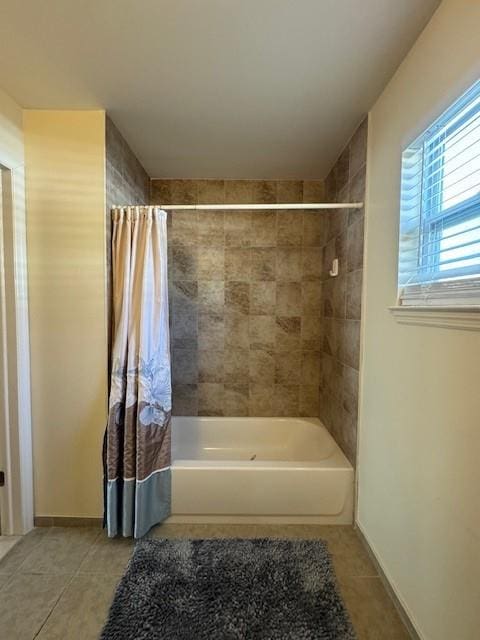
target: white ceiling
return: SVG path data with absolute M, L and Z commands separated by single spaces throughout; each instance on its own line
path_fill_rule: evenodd
M 106 109 L 152 177 L 203 178 L 323 178 L 352 132 L 365 115 L 439 4 L 439 0 L 74 0 L 25 0 L 2 2 L 0 22 L 0 86 L 25 108 Z

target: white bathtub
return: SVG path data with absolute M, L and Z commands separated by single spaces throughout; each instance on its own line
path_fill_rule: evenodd
M 255 522 L 351 524 L 353 513 L 354 472 L 351 465 L 324 426 L 317 419 L 283 418 L 174 417 L 172 421 L 172 521 L 205 522 Z

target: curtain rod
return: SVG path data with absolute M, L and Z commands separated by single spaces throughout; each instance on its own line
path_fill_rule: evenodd
M 363 207 L 364 202 L 356 202 L 352 203 L 293 203 L 271 204 L 211 204 L 177 205 L 173 204 L 165 205 L 155 205 L 164 210 L 265 210 L 320 209 L 359 209 Z M 120 208 L 116 206 L 112 208 Z

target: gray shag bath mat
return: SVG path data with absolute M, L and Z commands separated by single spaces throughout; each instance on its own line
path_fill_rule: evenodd
M 172 539 L 154 539 L 139 542 L 117 590 L 101 640 L 355 640 L 355 635 L 337 588 L 330 557 L 324 542 L 316 540 L 255 539 L 206 539 L 202 540 Z

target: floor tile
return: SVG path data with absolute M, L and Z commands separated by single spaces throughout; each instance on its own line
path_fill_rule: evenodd
M 4 586 L 5 587 L 9 580 L 10 580 L 12 576 L 7 574 L 0 574 L 0 592 Z
M 192 537 L 196 538 L 205 537 L 283 537 L 332 540 L 340 539 L 344 527 L 315 525 L 272 525 L 250 524 L 172 524 L 166 523 L 153 528 L 148 537 Z
M 375 577 L 379 575 L 376 568 L 372 562 L 363 544 L 355 532 L 351 527 L 342 528 L 341 535 L 335 539 L 331 539 L 328 543 L 329 550 L 333 558 L 336 573 L 340 576 Z
M 27 557 L 44 538 L 49 532 L 49 528 L 35 528 L 21 539 L 8 553 L 0 562 L 0 574 L 5 574 L 10 575 L 14 573 L 25 560 Z
M 358 554 L 346 555 L 332 552 L 331 546 L 329 544 L 329 549 L 331 553 L 335 572 L 338 577 L 378 577 L 378 572 L 365 551 L 361 550 Z
M 386 592 L 379 578 L 339 577 L 340 589 L 359 640 L 409 640 L 409 636 L 392 602 Z
M 10 640 L 32 640 L 39 630 L 70 580 L 71 576 L 45 576 L 22 574 L 15 574 L 1 591 L 0 606 L 0 621 L 1 637 Z
M 8 552 L 21 540 L 21 536 L 0 536 L 0 560 L 7 555 Z
M 75 573 L 86 556 L 96 538 L 100 535 L 100 530 L 95 528 L 60 528 L 52 527 L 39 543 L 25 559 L 17 570 L 23 573 L 29 573 L 54 575 Z
M 104 532 L 95 540 L 81 564 L 79 570 L 79 574 L 91 574 L 112 575 L 121 576 L 125 572 L 126 566 L 133 552 L 134 546 L 134 540 L 127 538 L 108 538 Z
M 64 592 L 38 635 L 36 640 L 98 640 L 102 628 L 106 620 L 119 578 L 118 576 L 82 575 L 77 575 L 72 580 Z
M 120 538 L 110 539 L 99 528 L 78 528 L 52 527 L 35 530 L 22 538 L 0 563 L 0 635 L 13 640 L 32 640 L 36 633 L 39 640 L 76 640 L 97 640 L 113 597 L 115 586 L 124 572 L 134 546 L 133 540 Z M 189 537 L 193 538 L 226 537 L 263 537 L 321 539 L 326 541 L 333 560 L 341 591 L 360 640 L 406 640 L 408 635 L 372 564 L 363 544 L 351 526 L 231 524 L 163 524 L 152 529 L 148 537 Z
M 318 525 L 253 525 L 233 524 L 229 525 L 213 524 L 166 524 L 154 528 L 151 532 L 152 537 L 253 537 L 281 537 L 325 540 L 332 555 L 336 575 L 372 577 L 378 574 L 361 542 L 352 528 L 348 526 Z

